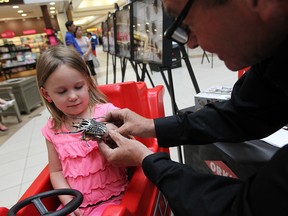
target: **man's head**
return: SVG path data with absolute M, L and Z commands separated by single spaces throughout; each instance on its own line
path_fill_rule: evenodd
M 90 39 L 92 37 L 92 33 L 91 32 L 87 32 L 87 37 Z
M 74 25 L 73 21 L 69 21 L 69 19 L 65 24 L 66 27 L 69 32 L 74 33 L 75 31 L 76 26 Z
M 198 45 L 206 51 L 217 54 L 220 59 L 224 61 L 227 67 L 232 70 L 237 70 L 255 64 L 260 61 L 271 56 L 275 51 L 279 45 L 283 42 L 288 31 L 286 27 L 288 22 L 288 1 L 279 0 L 273 1 L 258 0 L 257 2 L 253 0 L 232 0 L 234 1 L 226 0 L 162 0 L 167 14 L 175 18 L 177 17 L 182 18 L 174 27 L 183 26 L 184 32 L 179 31 L 177 36 L 181 41 L 185 42 L 185 33 L 189 34 L 187 45 L 192 48 Z M 177 28 L 171 29 L 176 30 Z

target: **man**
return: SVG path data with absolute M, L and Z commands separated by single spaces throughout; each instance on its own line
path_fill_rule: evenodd
M 279 129 L 288 123 L 288 73 L 285 69 L 287 65 L 288 35 L 288 1 L 283 0 L 163 0 L 165 10 L 172 16 L 178 17 L 166 32 L 165 36 L 193 48 L 199 45 L 206 51 L 217 54 L 229 69 L 236 71 L 248 66 L 253 66 L 235 83 L 230 100 L 208 105 L 204 108 L 194 113 L 178 115 L 157 119 L 146 119 L 126 109 L 114 111 L 108 114 L 103 121 L 124 122 L 122 126 L 115 131 L 110 131 L 109 134 L 119 147 L 111 149 L 102 142 L 99 146 L 107 160 L 117 165 L 142 166 L 144 173 L 159 189 L 166 197 L 174 214 L 178 216 L 190 215 L 197 216 L 257 216 L 288 215 L 288 145 L 278 150 L 269 162 L 248 179 L 244 180 L 205 174 L 197 174 L 191 167 L 171 161 L 169 156 L 164 153 L 153 153 L 145 146 L 139 142 L 122 136 L 126 134 L 143 137 L 157 137 L 160 147 L 170 147 L 178 145 L 208 144 L 219 141 L 226 142 L 238 142 L 266 137 Z
M 92 52 L 95 57 L 97 56 L 96 49 L 97 44 L 98 46 L 98 40 L 96 35 L 91 33 L 92 32 L 88 32 L 87 35 L 87 36 L 90 40 L 92 47 Z
M 76 26 L 74 25 L 73 21 L 67 21 L 65 24 L 66 27 L 68 31 L 66 32 L 65 39 L 66 46 L 69 46 L 75 48 L 80 55 L 83 56 L 83 53 L 74 36 L 75 30 L 76 30 Z

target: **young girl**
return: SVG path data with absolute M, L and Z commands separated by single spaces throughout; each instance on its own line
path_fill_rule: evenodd
M 80 207 L 74 211 L 72 215 L 100 215 L 107 205 L 115 204 L 119 204 L 122 198 L 123 192 L 126 190 L 128 182 L 125 168 L 121 168 L 113 166 L 106 161 L 104 157 L 100 154 L 97 141 L 87 140 L 82 140 L 82 133 L 66 133 L 75 131 L 75 127 L 72 127 L 73 123 L 81 123 L 82 119 L 89 119 L 94 118 L 99 122 L 106 112 L 112 109 L 118 109 L 110 103 L 107 103 L 104 95 L 98 90 L 96 85 L 89 73 L 87 66 L 79 54 L 73 49 L 69 47 L 59 46 L 54 46 L 47 50 L 42 54 L 37 62 L 37 72 L 38 86 L 46 105 L 52 116 L 42 130 L 43 135 L 46 139 L 47 147 L 51 182 L 54 189 L 61 188 L 71 188 L 79 190 L 83 194 L 84 198 L 83 202 Z M 59 196 L 63 206 L 72 199 L 70 196 Z M 113 124 L 107 124 L 107 129 L 111 128 Z

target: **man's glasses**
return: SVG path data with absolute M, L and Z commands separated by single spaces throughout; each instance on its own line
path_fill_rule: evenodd
M 189 33 L 188 29 L 181 27 L 183 21 L 186 17 L 194 1 L 195 0 L 188 0 L 187 4 L 185 6 L 181 12 L 176 19 L 169 28 L 165 31 L 164 36 L 168 39 L 172 40 L 180 44 L 186 44 L 188 41 L 189 37 Z

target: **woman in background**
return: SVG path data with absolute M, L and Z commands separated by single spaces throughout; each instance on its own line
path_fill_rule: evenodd
M 90 73 L 93 77 L 97 84 L 97 79 L 96 72 L 94 68 L 94 65 L 92 57 L 92 47 L 89 39 L 87 36 L 83 36 L 82 27 L 78 26 L 77 26 L 75 30 L 75 35 L 74 33 L 75 38 L 83 53 L 83 56 L 82 56 L 88 66 L 90 70 Z

